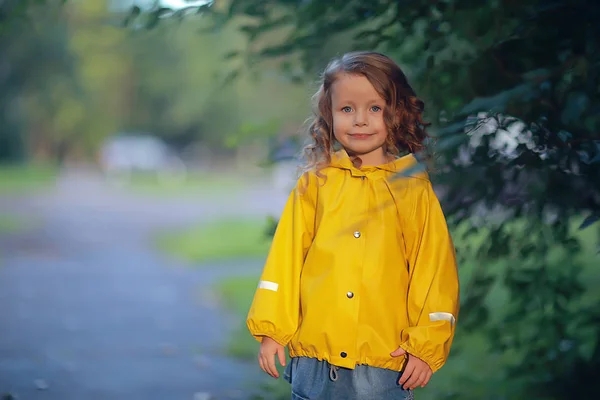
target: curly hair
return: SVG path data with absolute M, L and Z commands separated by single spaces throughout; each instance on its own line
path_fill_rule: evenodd
M 423 121 L 424 102 L 417 97 L 400 67 L 391 58 L 376 52 L 351 52 L 331 61 L 324 70 L 320 87 L 313 97 L 315 106 L 314 115 L 309 126 L 308 132 L 311 138 L 309 144 L 304 147 L 304 155 L 306 159 L 305 171 L 314 168 L 319 170 L 329 164 L 336 140 L 333 131 L 333 118 L 331 92 L 332 86 L 340 74 L 354 74 L 366 77 L 386 103 L 384 118 L 388 133 L 384 150 L 389 154 L 398 156 L 402 153 L 415 153 L 425 149 L 424 142 L 428 136 L 426 129 L 430 124 Z

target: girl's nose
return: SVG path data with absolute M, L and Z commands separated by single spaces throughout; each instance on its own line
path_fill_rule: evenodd
M 355 113 L 354 124 L 354 125 L 359 126 L 363 126 L 367 124 L 367 120 L 364 112 L 363 112 L 360 111 Z

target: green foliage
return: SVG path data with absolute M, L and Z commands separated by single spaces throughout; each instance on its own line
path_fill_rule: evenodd
M 463 281 L 462 316 L 462 329 L 483 331 L 488 335 L 493 354 L 516 354 L 514 361 L 505 366 L 506 378 L 520 387 L 537 393 L 536 398 L 564 398 L 558 392 L 567 396 L 579 393 L 578 398 L 585 398 L 595 388 L 591 385 L 584 387 L 567 382 L 554 382 L 556 376 L 569 376 L 573 367 L 581 362 L 591 362 L 592 356 L 589 350 L 597 347 L 597 314 L 596 308 L 600 298 L 595 292 L 595 287 L 582 279 L 582 271 L 586 270 L 594 276 L 600 276 L 596 270 L 597 258 L 592 246 L 587 247 L 582 251 L 580 240 L 597 241 L 600 237 L 591 230 L 581 234 L 574 225 L 569 229 L 560 222 L 549 224 L 539 220 L 529 220 L 504 223 L 500 226 L 481 228 L 477 234 L 486 239 L 471 248 L 458 245 L 461 262 L 466 263 L 474 259 L 479 263 L 467 280 Z M 504 307 L 493 307 L 489 301 L 495 292 L 499 297 Z M 462 236 L 467 238 L 471 235 L 466 229 Z
M 66 3 L 66 0 L 3 0 L 0 4 L 0 36 L 5 32 L 4 30 L 9 28 L 12 23 L 28 19 L 30 16 L 30 11 L 37 7 L 50 4 L 62 4 Z

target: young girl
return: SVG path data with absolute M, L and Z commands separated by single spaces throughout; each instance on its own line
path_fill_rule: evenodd
M 459 288 L 454 249 L 440 205 L 425 172 L 415 172 L 416 158 L 411 154 L 422 149 L 426 134 L 422 117 L 424 105 L 416 96 L 399 67 L 388 57 L 374 52 L 354 52 L 332 61 L 325 70 L 322 84 L 316 96 L 318 103 L 315 119 L 310 128 L 312 143 L 307 147 L 308 167 L 292 192 L 281 217 L 247 320 L 250 333 L 261 342 L 258 362 L 264 371 L 277 379 L 276 358 L 285 366 L 284 346 L 288 347 L 291 360 L 284 373 L 292 388 L 292 399 L 410 399 L 414 388 L 424 386 L 447 359 L 453 338 L 459 305 Z

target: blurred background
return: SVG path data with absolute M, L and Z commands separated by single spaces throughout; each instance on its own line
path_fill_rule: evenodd
M 255 360 L 257 344 L 247 333 L 244 321 L 280 212 L 297 176 L 298 153 L 307 136 L 304 130 L 320 72 L 330 58 L 354 49 L 383 51 L 402 66 L 425 105 L 434 154 L 432 177 L 454 237 L 460 265 L 462 307 L 454 346 L 448 363 L 417 396 L 422 399 L 600 399 L 600 223 L 600 2 L 593 0 L 412 0 L 408 1 L 214 0 L 0 0 L 0 395 L 2 399 L 289 399 L 289 385 L 262 374 Z

